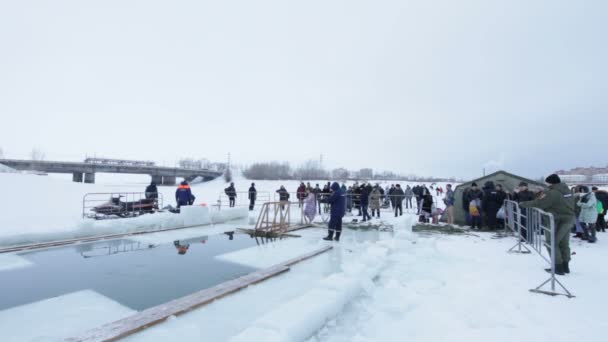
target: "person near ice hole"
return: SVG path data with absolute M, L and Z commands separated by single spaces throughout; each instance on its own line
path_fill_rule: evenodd
M 145 192 L 145 198 L 148 199 L 158 199 L 158 191 L 156 183 L 153 181 L 146 187 Z
M 248 198 L 250 202 L 249 207 L 249 211 L 253 211 L 257 197 L 257 191 L 255 187 L 255 183 L 252 183 L 250 188 L 249 189 L 248 194 Z
M 191 189 L 189 185 L 186 181 L 183 181 L 178 187 L 176 191 L 176 198 L 177 206 L 178 210 L 181 206 L 188 206 L 193 204 L 195 200 L 195 196 L 192 193 Z
M 229 187 L 224 190 L 226 195 L 229 197 L 229 207 L 235 207 L 235 202 L 237 195 L 235 188 L 234 183 L 231 183 Z
M 331 190 L 333 191 L 330 196 L 322 199 L 323 203 L 328 203 L 331 207 L 330 214 L 330 218 L 328 226 L 328 236 L 322 239 L 328 241 L 334 240 L 339 241 L 341 236 L 342 228 L 342 220 L 345 214 L 346 204 L 346 199 L 345 195 L 342 191 L 339 184 L 335 181 L 331 186 Z

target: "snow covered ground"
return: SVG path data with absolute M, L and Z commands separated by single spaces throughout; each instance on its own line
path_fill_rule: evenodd
M 96 174 L 96 184 L 73 183 L 70 175 L 57 175 L 41 176 L 24 173 L 0 173 L 0 228 L 0 246 L 32 242 L 38 240 L 58 239 L 83 236 L 86 232 L 94 233 L 90 230 L 93 226 L 101 232 L 108 233 L 112 231 L 112 226 L 117 225 L 122 227 L 115 227 L 114 232 L 130 231 L 134 229 L 123 226 L 133 226 L 138 220 L 149 226 L 159 216 L 120 220 L 109 223 L 92 223 L 92 219 L 82 219 L 83 196 L 88 193 L 143 192 L 150 181 L 149 176 L 141 175 Z M 220 178 L 210 182 L 191 185 L 196 198 L 196 204 L 215 205 L 227 186 L 223 179 Z M 255 181 L 258 192 L 258 210 L 262 202 L 276 200 L 276 191 L 283 185 L 291 192 L 295 193 L 300 181 Z M 235 171 L 235 184 L 238 192 L 237 205 L 244 208 L 248 205 L 247 192 L 252 181 L 245 179 Z M 159 191 L 163 196 L 165 205 L 175 205 L 175 186 L 159 186 Z M 311 181 L 312 186 L 317 183 L 323 186 L 324 181 Z M 225 207 L 227 199 L 222 195 Z M 295 200 L 294 194 L 291 200 Z
M 384 214 L 383 221 L 395 226 L 395 232 L 383 232 L 346 229 L 340 243 L 321 241 L 326 229 L 314 228 L 298 232 L 301 238 L 278 241 L 217 256 L 222 260 L 258 268 L 273 265 L 329 244 L 335 247 L 331 251 L 296 265 L 288 272 L 131 336 L 125 341 L 164 341 L 174 339 L 226 341 L 442 341 L 505 341 L 510 340 L 569 341 L 603 341 L 608 324 L 604 317 L 603 291 L 608 285 L 608 270 L 602 266 L 608 255 L 605 233 L 598 233 L 598 243 L 593 245 L 576 240 L 572 242 L 572 274 L 559 278 L 577 298 L 551 297 L 527 291 L 547 279 L 542 259 L 535 254 L 523 255 L 505 253 L 515 242 L 512 238 L 492 239 L 492 233 L 476 233 L 472 235 L 429 235 L 413 233 L 410 226 L 416 218 L 410 215 L 397 218 Z M 62 232 L 81 223 L 79 207 L 83 193 L 92 191 L 141 190 L 148 181 L 139 179 L 131 182 L 109 178 L 93 185 L 71 183 L 69 179 L 19 174 L 0 174 L 0 185 L 12 191 L 1 193 L 2 209 L 0 238 L 9 239 L 23 232 Z M 85 291 L 0 311 L 0 341 L 54 341 L 79 334 L 87 329 L 125 317 L 134 311 L 91 291 Z M 200 236 L 201 228 L 136 236 L 133 240 L 154 244 Z M 192 187 L 198 202 L 213 203 L 226 186 L 222 179 Z M 14 254 L 0 255 L 0 273 L 20 267 L 29 267 L 28 261 Z M 205 226 L 204 235 L 220 234 L 247 224 L 252 220 Z M 293 192 L 299 182 L 267 182 L 256 182 L 259 191 L 273 193 L 282 183 Z M 49 201 L 38 210 L 19 204 L 30 200 L 32 192 Z M 251 182 L 237 177 L 237 190 L 245 190 Z M 33 320 L 40 321 L 24 331 L 15 328 Z M 171 198 L 175 187 L 162 187 L 161 191 Z M 53 315 L 62 306 L 62 315 Z

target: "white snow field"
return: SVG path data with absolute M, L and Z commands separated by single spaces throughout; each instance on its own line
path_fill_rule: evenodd
M 125 341 L 164 341 L 176 339 L 222 341 L 482 341 L 603 341 L 608 322 L 604 317 L 603 292 L 608 286 L 608 270 L 602 265 L 608 256 L 606 238 L 599 232 L 597 245 L 572 240 L 572 273 L 560 279 L 577 298 L 554 297 L 528 292 L 548 278 L 543 260 L 536 254 L 520 255 L 505 252 L 516 243 L 513 238 L 493 239 L 491 232 L 468 235 L 417 234 L 410 230 L 415 217 L 409 214 L 398 218 L 383 212 L 383 222 L 395 225 L 395 232 L 383 232 L 345 229 L 341 243 L 321 241 L 326 232 L 325 228 L 314 228 L 296 232 L 302 237 L 267 243 L 217 256 L 221 260 L 258 268 L 271 266 L 327 245 L 334 245 L 333 250 L 293 266 L 290 271 L 128 337 Z M 11 191 L 1 193 L 2 209 L 0 239 L 9 240 L 22 233 L 65 234 L 84 224 L 80 216 L 80 201 L 85 192 L 140 190 L 148 183 L 145 179 L 128 184 L 115 180 L 89 185 L 72 183 L 65 179 L 22 174 L 0 174 L 0 184 Z M 134 311 L 91 291 L 85 291 L 0 311 L 0 341 L 55 341 L 77 335 L 88 329 L 125 317 Z M 249 222 L 237 221 L 194 228 L 134 236 L 129 239 L 154 244 L 203 235 L 213 235 L 249 225 L 256 212 L 249 214 Z M 226 186 L 222 179 L 192 186 L 198 203 L 213 203 Z M 4 271 L 32 265 L 16 254 L 2 254 L 0 258 L 0 280 Z M 259 191 L 274 192 L 282 183 L 293 192 L 299 182 L 266 182 L 255 182 Z M 48 200 L 39 210 L 32 208 L 31 193 Z M 251 182 L 238 177 L 235 182 L 238 190 L 246 190 Z M 161 191 L 171 198 L 175 187 L 162 187 Z M 233 218 L 231 212 L 222 210 L 224 217 L 219 222 Z M 239 218 L 244 210 L 238 207 L 233 213 Z M 126 219 L 121 226 L 128 227 L 130 219 Z M 25 322 L 36 322 L 23 329 Z

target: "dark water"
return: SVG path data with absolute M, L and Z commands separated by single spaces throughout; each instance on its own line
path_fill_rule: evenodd
M 116 240 L 84 244 L 35 252 L 27 252 L 19 255 L 33 262 L 34 266 L 0 273 L 0 310 L 86 289 L 91 289 L 120 303 L 135 310 L 143 310 L 241 276 L 256 270 L 255 269 L 218 260 L 214 256 L 256 245 L 256 241 L 248 236 L 235 234 L 232 241 L 227 235 L 207 236 L 179 241 L 178 247 L 174 243 L 151 245 L 125 240 Z M 190 246 L 183 255 L 178 254 L 180 248 L 184 252 L 186 244 Z

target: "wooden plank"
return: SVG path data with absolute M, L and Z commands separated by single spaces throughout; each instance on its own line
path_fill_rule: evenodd
M 113 322 L 91 330 L 80 336 L 66 339 L 66 341 L 73 342 L 98 342 L 115 341 L 165 321 L 168 317 L 180 315 L 210 303 L 216 300 L 252 285 L 263 281 L 283 273 L 289 271 L 289 267 L 297 263 L 308 259 L 332 249 L 332 246 L 327 246 L 317 250 L 303 255 L 285 262 L 244 276 L 169 302 L 143 311 L 126 318 Z
M 247 275 L 195 293 L 146 310 L 124 319 L 113 322 L 92 330 L 78 337 L 70 338 L 66 340 L 71 342 L 84 341 L 90 342 L 95 341 L 114 341 L 127 336 L 164 321 L 168 317 L 180 315 L 247 287 L 269 278 L 288 271 L 288 267 L 281 265 L 276 266 L 252 273 Z

